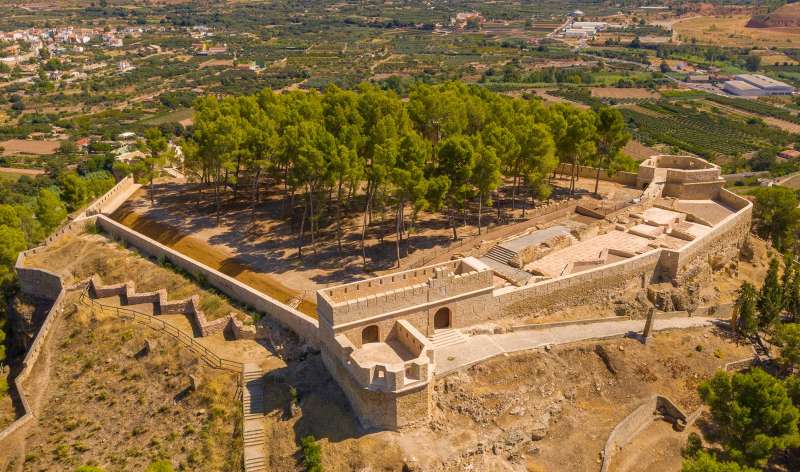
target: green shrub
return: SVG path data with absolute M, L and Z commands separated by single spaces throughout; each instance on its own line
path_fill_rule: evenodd
M 98 467 L 94 466 L 93 466 L 84 465 L 77 468 L 76 468 L 74 472 L 105 472 L 104 470 Z
M 303 454 L 303 461 L 306 468 L 307 472 L 323 472 L 321 454 L 321 448 L 312 434 L 302 438 L 301 443 Z
M 155 462 L 151 463 L 145 470 L 145 472 L 174 472 L 174 469 L 171 463 L 167 460 L 162 460 Z
M 698 452 L 702 450 L 702 440 L 698 434 L 694 432 L 689 434 L 687 439 L 687 443 L 685 447 L 682 451 L 682 455 L 686 458 L 692 458 L 696 456 Z

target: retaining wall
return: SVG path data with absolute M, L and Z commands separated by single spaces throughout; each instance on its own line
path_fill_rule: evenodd
M 103 215 L 98 215 L 96 220 L 99 227 L 113 237 L 122 240 L 138 249 L 142 252 L 153 257 L 163 257 L 178 267 L 191 273 L 196 276 L 201 275 L 210 284 L 233 299 L 262 313 L 291 330 L 310 344 L 319 347 L 318 326 L 318 321 L 252 288 L 237 280 L 176 251 L 121 224 Z
M 603 450 L 602 462 L 600 471 L 605 472 L 609 470 L 611 460 L 614 454 L 632 441 L 635 437 L 655 420 L 664 417 L 670 419 L 674 422 L 681 421 L 685 425 L 691 419 L 667 397 L 655 395 L 638 407 L 615 426 L 608 438 Z

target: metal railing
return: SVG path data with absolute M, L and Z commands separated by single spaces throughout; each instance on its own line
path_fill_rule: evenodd
M 167 334 L 180 342 L 191 351 L 198 355 L 212 367 L 232 371 L 240 374 L 244 367 L 243 363 L 223 358 L 198 342 L 194 338 L 163 319 L 123 307 L 108 305 L 98 302 L 89 296 L 88 288 L 81 293 L 80 302 L 93 309 L 105 310 L 121 318 L 149 326 L 150 328 Z

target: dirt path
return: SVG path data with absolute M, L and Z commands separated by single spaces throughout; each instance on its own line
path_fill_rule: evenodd
M 585 325 L 572 325 L 533 330 L 523 330 L 500 334 L 471 336 L 466 342 L 441 348 L 436 354 L 436 376 L 443 376 L 460 369 L 489 359 L 494 357 L 542 347 L 574 343 L 579 341 L 617 337 L 633 333 L 639 333 L 644 327 L 645 320 L 612 320 Z M 679 317 L 666 319 L 654 320 L 653 331 L 676 329 L 683 329 L 713 326 L 718 319 L 707 317 Z

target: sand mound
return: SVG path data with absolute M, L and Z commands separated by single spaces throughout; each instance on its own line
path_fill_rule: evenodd
M 753 28 L 766 28 L 789 27 L 800 27 L 800 3 L 791 3 L 782 6 L 770 13 L 763 15 L 757 15 L 752 17 L 749 21 L 746 26 Z

